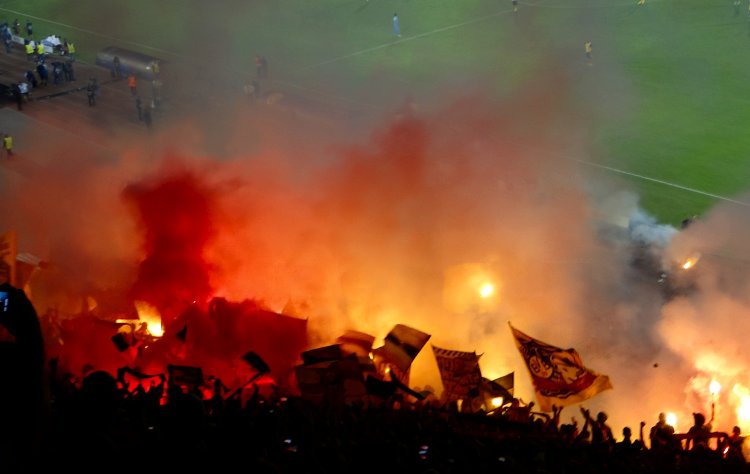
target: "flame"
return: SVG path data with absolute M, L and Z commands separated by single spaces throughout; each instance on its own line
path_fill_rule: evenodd
M 700 254 L 699 253 L 695 253 L 684 261 L 681 266 L 684 270 L 688 270 L 695 266 L 700 258 Z
M 479 291 L 481 298 L 487 298 L 491 296 L 494 292 L 494 286 L 490 283 L 484 283 L 486 284 L 482 285 Z
M 162 337 L 164 332 L 161 322 L 161 315 L 157 309 L 144 301 L 135 301 L 135 306 L 141 322 L 146 324 L 148 332 L 154 337 Z
M 504 400 L 503 397 L 494 397 L 496 398 L 492 398 L 491 402 L 492 406 L 496 408 L 502 406 Z

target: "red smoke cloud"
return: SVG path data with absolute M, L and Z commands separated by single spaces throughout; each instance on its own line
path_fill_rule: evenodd
M 124 197 L 136 210 L 143 234 L 143 248 L 145 257 L 139 265 L 137 276 L 130 293 L 133 300 L 143 300 L 158 308 L 166 327 L 188 305 L 195 302 L 205 305 L 212 293 L 209 274 L 210 266 L 204 258 L 205 249 L 215 234 L 213 223 L 214 196 L 212 191 L 187 170 L 149 183 L 129 185 L 124 191 Z
M 185 125 L 157 135 L 147 146 L 126 151 L 119 163 L 80 164 L 73 159 L 51 163 L 49 174 L 20 193 L 19 209 L 44 209 L 51 219 L 30 219 L 6 209 L 1 216 L 23 236 L 52 235 L 54 244 L 37 252 L 57 266 L 72 288 L 117 290 L 132 299 L 147 300 L 162 311 L 169 329 L 160 347 L 150 347 L 139 362 L 178 362 L 214 367 L 235 375 L 242 365 L 240 352 L 254 348 L 242 342 L 259 331 L 250 324 L 229 321 L 249 315 L 256 309 L 280 312 L 284 307 L 307 319 L 312 345 L 329 343 L 348 328 L 382 337 L 397 322 L 429 332 L 435 346 L 480 352 L 482 373 L 492 378 L 516 370 L 517 393 L 527 401 L 534 399 L 524 368 L 507 329 L 508 320 L 532 336 L 560 346 L 577 348 L 589 367 L 610 376 L 615 388 L 585 404 L 594 410 L 606 409 L 615 427 L 655 418 L 656 413 L 685 405 L 682 389 L 696 370 L 688 355 L 675 354 L 665 342 L 685 334 L 660 335 L 663 298 L 655 279 L 634 270 L 626 227 L 610 228 L 603 218 L 618 214 L 626 223 L 637 209 L 637 200 L 607 175 L 574 160 L 591 161 L 584 129 L 571 118 L 558 82 L 554 87 L 533 87 L 511 101 L 495 104 L 482 97 L 465 98 L 432 113 L 418 110 L 387 118 L 369 137 L 332 135 L 313 126 L 298 130 L 293 119 L 244 114 L 228 117 L 238 126 L 224 129 L 226 160 L 216 152 L 195 156 L 204 146 L 200 129 Z M 430 352 L 425 350 L 415 361 L 412 383 L 439 386 Z M 494 280 L 495 300 L 482 300 L 458 280 L 476 275 Z M 229 318 L 217 322 L 203 305 L 215 296 L 241 307 Z M 261 356 L 272 358 L 272 346 L 298 354 L 303 344 L 288 344 L 282 333 Z M 666 321 L 685 321 L 685 307 L 672 304 Z M 109 318 L 104 296 L 91 312 Z M 81 185 L 61 187 L 59 175 L 75 177 Z M 188 330 L 184 347 L 173 339 L 186 323 Z M 193 300 L 199 303 L 196 314 L 182 312 Z M 74 316 L 81 306 L 79 298 L 74 306 L 64 317 Z M 51 306 L 37 291 L 35 303 Z M 291 364 L 285 353 L 278 363 Z

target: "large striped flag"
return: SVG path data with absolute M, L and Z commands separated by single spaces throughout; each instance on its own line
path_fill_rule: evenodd
M 585 367 L 580 356 L 575 349 L 562 349 L 533 338 L 516 329 L 509 324 L 518 349 L 526 364 L 531 376 L 540 410 L 547 412 L 552 411 L 552 405 L 563 407 L 584 401 L 607 389 L 612 388 L 609 378 Z
M 479 388 L 482 378 L 479 363 L 479 356 L 474 352 L 466 352 L 441 348 L 432 345 L 432 349 L 439 369 L 444 391 L 443 397 L 448 401 L 459 400 L 476 397 L 479 393 Z

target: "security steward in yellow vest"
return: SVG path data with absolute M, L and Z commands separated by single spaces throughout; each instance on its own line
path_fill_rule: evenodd
M 26 54 L 27 54 L 27 60 L 32 60 L 35 51 L 34 50 L 34 46 L 28 41 L 26 41 L 24 46 Z

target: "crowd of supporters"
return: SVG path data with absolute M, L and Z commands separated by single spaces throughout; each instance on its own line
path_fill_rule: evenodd
M 558 417 L 530 412 L 528 418 L 513 417 L 509 410 L 478 414 L 461 413 L 454 404 L 442 404 L 397 393 L 389 398 L 338 404 L 317 403 L 253 385 L 230 396 L 218 390 L 192 390 L 170 383 L 166 377 L 127 386 L 106 371 L 93 371 L 79 382 L 68 376 L 52 379 L 49 410 L 37 440 L 40 450 L 28 452 L 33 458 L 14 467 L 74 468 L 87 472 L 95 469 L 119 472 L 204 468 L 218 469 L 240 467 L 242 472 L 279 473 L 351 473 L 358 472 L 473 473 L 498 472 L 521 473 L 655 473 L 748 472 L 746 461 L 731 446 L 728 438 L 717 437 L 715 447 L 699 441 L 690 449 L 673 433 L 664 444 L 632 439 L 629 432 L 620 441 L 602 431 L 607 416 L 593 418 L 583 409 L 585 425 L 558 424 Z
M 552 414 L 539 413 L 513 399 L 493 410 L 464 412 L 458 402 L 445 403 L 402 386 L 383 395 L 344 399 L 310 399 L 284 392 L 266 377 L 229 392 L 219 378 L 198 376 L 188 383 L 170 374 L 145 375 L 124 367 L 115 374 L 89 367 L 79 378 L 59 368 L 54 358 L 45 362 L 40 325 L 33 307 L 23 291 L 3 283 L 0 288 L 0 381 L 0 472 L 39 472 L 44 469 L 108 472 L 191 472 L 205 468 L 215 472 L 224 468 L 255 473 L 498 473 L 750 473 L 742 449 L 744 439 L 737 428 L 730 434 L 712 432 L 703 415 L 695 413 L 695 424 L 687 433 L 677 434 L 662 415 L 644 438 L 645 422 L 641 422 L 636 440 L 629 429 L 624 429 L 622 439 L 615 439 L 603 411 L 594 416 L 584 407 L 578 407 L 585 423 L 560 424 L 560 407 L 555 407 Z

